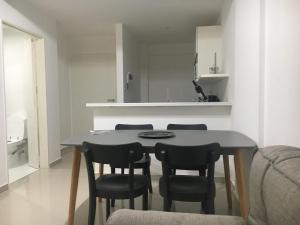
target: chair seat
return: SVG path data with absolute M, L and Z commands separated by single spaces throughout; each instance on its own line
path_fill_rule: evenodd
M 129 191 L 129 187 L 128 183 L 129 175 L 123 174 L 107 174 L 109 175 L 104 175 L 97 179 L 96 182 L 96 190 L 97 196 L 105 198 L 114 199 L 128 199 L 130 196 Z M 134 194 L 132 197 L 136 197 L 139 196 L 144 193 L 148 188 L 148 180 L 146 176 L 142 175 L 134 175 L 134 186 L 133 190 Z
M 174 175 L 169 177 L 169 186 L 170 184 L 169 191 L 170 197 L 172 200 L 183 201 L 194 201 L 196 202 L 204 200 L 205 195 L 208 193 L 208 186 L 207 181 L 205 177 L 194 176 L 178 175 Z M 164 189 L 165 185 L 163 183 L 163 178 L 160 178 L 159 184 L 160 190 L 160 194 L 164 197 L 165 193 L 166 193 Z M 212 192 L 215 193 L 215 191 Z

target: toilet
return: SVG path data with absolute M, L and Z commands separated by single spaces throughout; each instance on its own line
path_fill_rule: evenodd
M 18 115 L 12 115 L 7 118 L 7 142 L 8 160 L 9 168 L 15 167 L 24 164 L 28 162 L 28 154 L 27 127 L 27 120 L 25 117 Z

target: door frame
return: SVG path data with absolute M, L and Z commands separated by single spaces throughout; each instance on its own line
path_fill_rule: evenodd
M 46 76 L 45 53 L 45 45 L 44 38 L 39 35 L 33 33 L 25 30 L 14 25 L 0 20 L 0 40 L 3 40 L 3 26 L 9 26 L 15 29 L 19 30 L 28 34 L 35 38 L 32 43 L 33 48 L 34 60 L 33 68 L 34 76 L 36 80 L 36 102 L 38 129 L 39 168 L 49 168 L 48 145 L 48 132 L 47 109 L 46 82 Z M 3 43 L 0 44 L 0 87 L 3 91 L 0 95 L 1 100 L 0 103 L 0 108 L 4 109 L 4 113 L 1 119 L 5 124 L 0 128 L 5 130 L 4 135 L 4 139 L 7 140 L 6 129 L 6 113 L 5 90 L 5 84 L 4 63 L 3 46 Z M 6 163 L 8 158 L 7 145 L 2 143 L 3 149 L 5 153 Z M 7 166 L 6 164 L 8 174 L 8 163 Z

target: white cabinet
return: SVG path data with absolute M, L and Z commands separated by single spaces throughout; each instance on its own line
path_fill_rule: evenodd
M 202 74 L 209 74 L 210 72 L 210 68 L 215 66 L 215 53 L 216 55 L 216 65 L 219 69 L 217 73 L 222 73 L 223 71 L 222 64 L 223 66 L 222 44 L 222 33 L 221 26 L 202 26 L 196 28 L 196 52 L 198 55 L 197 62 L 198 60 L 197 67 L 197 75 L 199 76 Z
M 221 102 L 225 102 L 230 101 L 228 84 L 229 86 L 229 74 L 227 74 L 223 67 L 223 50 L 222 43 L 223 45 L 222 34 L 222 26 L 202 26 L 196 28 L 196 51 L 197 55 L 196 74 L 197 72 L 196 78 L 203 89 L 206 95 L 217 95 Z M 217 73 L 212 72 L 214 67 L 218 67 Z

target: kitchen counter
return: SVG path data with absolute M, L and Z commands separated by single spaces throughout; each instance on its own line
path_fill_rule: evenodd
M 158 102 L 156 103 L 88 103 L 87 102 L 86 107 L 90 107 L 94 108 L 99 107 L 220 107 L 218 106 L 225 107 L 231 107 L 231 103 L 229 102 L 168 102 L 162 103 Z

